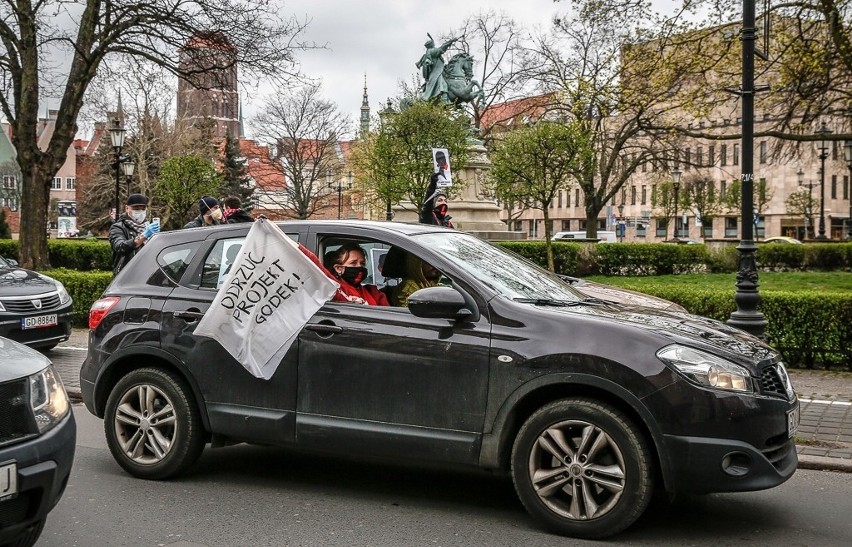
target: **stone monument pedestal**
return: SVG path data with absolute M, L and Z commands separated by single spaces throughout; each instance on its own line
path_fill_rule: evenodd
M 471 155 L 465 168 L 458 171 L 453 170 L 453 180 L 465 187 L 460 195 L 449 200 L 449 212 L 453 224 L 456 229 L 467 232 L 486 240 L 513 240 L 526 239 L 526 233 L 509 231 L 506 223 L 499 219 L 500 208 L 492 198 L 488 197 L 484 191 L 484 180 L 491 166 L 485 147 L 481 143 L 473 142 L 468 146 Z M 403 222 L 418 222 L 418 212 L 409 201 L 393 208 L 395 220 Z

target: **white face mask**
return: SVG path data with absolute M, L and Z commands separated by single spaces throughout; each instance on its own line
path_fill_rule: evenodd
M 131 213 L 131 217 L 133 221 L 139 224 L 143 223 L 145 221 L 147 214 L 147 210 L 132 210 Z
M 222 211 L 219 209 L 214 209 L 216 210 L 212 210 L 210 214 L 213 219 L 217 220 L 217 221 L 222 219 Z

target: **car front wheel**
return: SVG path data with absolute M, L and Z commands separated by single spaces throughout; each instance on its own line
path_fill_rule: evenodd
M 170 372 L 155 368 L 143 368 L 131 372 L 116 384 L 107 401 L 104 423 L 107 443 L 114 458 L 126 471 L 135 476 L 146 479 L 167 479 L 183 473 L 197 460 L 204 448 L 205 437 L 198 410 L 190 390 L 183 380 Z
M 559 534 L 582 538 L 601 538 L 615 534 L 631 525 L 643 512 L 652 498 L 652 466 L 650 450 L 643 435 L 628 417 L 616 409 L 598 401 L 578 398 L 554 401 L 539 409 L 524 423 L 515 440 L 511 459 L 513 480 L 519 497 L 527 510 L 544 525 Z

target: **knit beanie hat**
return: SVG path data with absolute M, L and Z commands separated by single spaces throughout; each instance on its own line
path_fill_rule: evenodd
M 440 196 L 445 196 L 443 197 L 447 198 L 447 194 L 445 190 L 440 188 L 439 187 L 426 201 L 427 203 L 431 202 L 433 205 L 435 199 Z
M 199 209 L 201 214 L 204 215 L 214 207 L 218 206 L 219 204 L 218 200 L 211 196 L 203 196 L 199 202 Z

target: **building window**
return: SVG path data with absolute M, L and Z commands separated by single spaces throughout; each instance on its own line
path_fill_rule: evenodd
M 73 177 L 67 177 L 66 180 L 66 185 L 65 189 L 68 190 L 75 190 L 76 188 L 76 179 Z
M 725 227 L 724 238 L 736 238 L 738 234 L 738 221 L 737 217 L 725 217 Z
M 676 219 L 678 238 L 685 239 L 689 239 L 689 225 L 688 218 L 684 218 L 682 214 L 681 217 Z
M 722 166 L 726 166 L 727 164 L 727 145 L 724 144 L 720 146 L 720 165 Z
M 566 190 L 565 194 L 566 204 L 566 208 L 570 208 L 571 207 L 571 203 L 570 190 Z
M 61 190 L 62 188 L 62 178 L 60 177 L 54 177 L 51 186 L 51 190 Z
M 664 238 L 667 237 L 668 225 L 668 219 L 656 219 L 656 236 Z
M 647 203 L 647 187 L 648 186 L 644 185 L 641 188 L 641 205 L 646 205 Z
M 631 195 L 630 204 L 632 205 L 636 205 L 636 201 L 637 195 L 636 186 L 634 185 L 635 186 L 631 186 Z
M 646 232 L 647 224 L 643 222 L 639 222 L 636 226 L 636 230 L 635 233 L 636 237 L 640 237 L 642 238 L 646 237 Z
M 727 182 L 728 181 L 724 180 L 720 182 L 720 191 L 719 195 L 721 199 L 722 198 L 726 197 L 727 191 Z
M 557 192 L 558 208 L 562 208 L 563 204 L 562 202 L 563 202 L 562 196 L 563 194 L 562 190 L 558 190 Z
M 575 207 L 580 207 L 581 205 L 580 191 L 579 189 L 575 189 Z
M 760 142 L 759 151 L 759 164 L 763 164 L 767 163 L 767 145 L 766 141 Z
M 837 175 L 832 175 L 831 180 L 831 199 L 837 199 Z
M 562 220 L 562 231 L 570 231 L 570 220 Z
M 3 175 L 3 188 L 9 190 L 13 190 L 17 188 L 17 180 L 15 175 Z
M 691 160 L 691 153 L 690 149 L 686 149 L 683 151 L 684 165 L 684 170 L 688 170 L 690 166 Z
M 843 198 L 844 200 L 849 199 L 849 191 L 850 189 L 849 178 L 846 174 L 843 178 Z M 852 222 L 852 219 L 850 219 L 850 222 Z
M 708 148 L 708 165 L 711 166 L 715 165 L 715 145 L 710 145 Z
M 765 237 L 765 218 L 759 215 L 757 216 L 756 229 L 755 234 L 757 238 Z
M 532 238 L 538 237 L 537 236 L 537 221 L 533 219 L 529 221 L 529 227 L 528 236 Z
M 696 152 L 696 162 L 698 166 L 702 166 L 703 164 L 703 148 L 702 146 L 698 146 Z
M 514 230 L 512 231 L 520 232 L 523 230 L 522 221 L 518 220 L 517 219 L 514 223 Z
M 732 164 L 735 165 L 739 165 L 739 144 L 734 144 L 733 147 L 733 151 Z
M 704 238 L 713 238 L 713 231 L 712 218 L 707 220 L 702 220 L 702 234 Z

